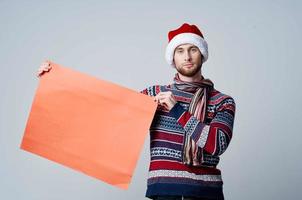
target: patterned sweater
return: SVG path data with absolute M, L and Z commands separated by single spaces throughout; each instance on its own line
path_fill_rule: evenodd
M 150 128 L 150 156 L 149 175 L 147 185 L 146 197 L 151 198 L 158 195 L 173 195 L 203 197 L 217 199 L 224 199 L 223 190 L 223 182 L 221 176 L 221 171 L 216 167 L 219 162 L 219 157 L 227 148 L 232 137 L 232 132 L 235 113 L 235 103 L 233 98 L 214 89 L 210 92 L 209 97 L 205 122 L 201 122 L 191 114 L 188 111 L 189 104 L 194 94 L 179 90 L 172 84 L 163 86 L 157 85 L 151 86 L 141 91 L 141 93 L 151 96 L 155 96 L 162 91 L 171 91 L 175 97 L 177 102 L 173 108 L 169 111 L 162 106 L 158 106 Z M 193 167 L 182 164 L 183 139 L 188 133 L 203 152 L 202 167 Z

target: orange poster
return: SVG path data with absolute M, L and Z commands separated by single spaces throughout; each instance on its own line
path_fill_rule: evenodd
M 118 187 L 127 189 L 131 180 L 134 170 L 154 115 L 157 105 L 151 97 L 138 92 L 67 68 L 51 62 L 52 69 L 40 78 L 38 87 L 34 98 L 21 145 L 22 149 L 41 156 L 74 169 Z

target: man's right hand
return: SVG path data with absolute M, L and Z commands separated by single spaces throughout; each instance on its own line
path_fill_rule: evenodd
M 47 60 L 43 62 L 40 66 L 37 72 L 37 77 L 41 77 L 45 72 L 49 72 L 51 68 L 50 64 L 51 63 Z

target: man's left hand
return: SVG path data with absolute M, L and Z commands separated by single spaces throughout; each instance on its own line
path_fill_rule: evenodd
M 174 106 L 177 102 L 174 96 L 171 91 L 166 91 L 168 92 L 159 92 L 154 98 L 154 99 L 158 104 L 163 106 L 170 111 Z

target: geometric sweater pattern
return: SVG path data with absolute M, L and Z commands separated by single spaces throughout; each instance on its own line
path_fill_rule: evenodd
M 146 197 L 151 198 L 155 196 L 187 196 L 214 199 L 224 199 L 223 190 L 223 181 L 221 176 L 221 172 L 217 167 L 220 159 L 219 156 L 224 153 L 229 145 L 232 138 L 233 126 L 235 114 L 235 103 L 233 98 L 220 92 L 214 88 L 209 93 L 206 116 L 203 123 L 187 111 L 194 93 L 183 91 L 176 88 L 173 83 L 169 85 L 157 85 L 151 86 L 141 91 L 141 93 L 154 97 L 160 92 L 171 91 L 177 102 L 170 111 L 166 110 L 164 106 L 158 106 L 149 130 L 150 134 L 150 160 L 147 185 Z M 183 164 L 182 160 L 183 144 L 184 140 L 187 136 L 191 137 L 196 143 L 202 154 L 202 167 L 190 166 Z

